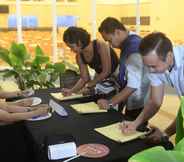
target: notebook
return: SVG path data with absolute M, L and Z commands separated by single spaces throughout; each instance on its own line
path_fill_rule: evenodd
M 89 103 L 75 104 L 71 105 L 71 107 L 77 111 L 77 112 L 82 114 L 93 113 L 100 113 L 107 112 L 107 110 L 101 109 L 99 107 L 95 102 L 87 102 Z
M 136 131 L 135 133 L 127 135 L 128 134 L 123 134 L 119 127 L 120 123 L 120 122 L 113 124 L 103 127 L 97 128 L 94 130 L 105 136 L 108 138 L 109 138 L 115 141 L 123 143 L 129 141 L 130 141 L 143 136 L 147 134 L 149 132 L 142 132 Z
M 74 93 L 70 96 L 65 96 L 61 93 L 51 93 L 51 96 L 55 97 L 54 98 L 62 101 L 67 100 L 80 98 L 85 97 L 81 94 L 76 94 Z

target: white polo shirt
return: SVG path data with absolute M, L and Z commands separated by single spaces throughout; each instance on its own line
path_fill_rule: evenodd
M 184 46 L 175 46 L 173 49 L 174 56 L 175 62 L 175 64 L 171 71 L 172 72 L 167 71 L 164 73 L 149 73 L 149 78 L 152 86 L 158 86 L 162 84 L 167 84 L 175 88 L 179 96 L 183 96 L 184 94 Z
M 150 83 L 148 77 L 148 71 L 145 67 L 143 63 L 141 55 L 137 53 L 133 54 L 132 54 L 127 58 L 126 63 L 126 69 L 127 85 L 125 86 L 136 89 L 134 93 L 129 96 L 127 100 L 126 106 L 128 110 L 132 110 L 142 108 L 144 107 L 144 104 L 148 98 L 149 88 Z

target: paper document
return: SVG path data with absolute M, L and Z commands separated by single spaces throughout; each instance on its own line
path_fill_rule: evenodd
M 63 116 L 68 116 L 68 114 L 64 107 L 60 105 L 51 99 L 49 102 L 49 105 L 58 115 Z
M 74 94 L 74 93 L 70 96 L 65 96 L 61 93 L 51 93 L 51 96 L 55 97 L 54 98 L 62 101 L 71 99 L 75 99 L 85 97 L 81 94 Z
M 78 112 L 82 114 L 89 113 L 99 113 L 106 112 L 108 111 L 104 109 L 100 109 L 98 105 L 94 102 L 87 102 L 89 103 L 75 104 L 70 106 Z
M 49 145 L 48 148 L 48 158 L 51 160 L 56 160 L 66 158 L 73 156 L 76 156 L 77 155 L 77 151 L 76 144 L 74 142 L 70 142 L 68 143 L 59 144 L 53 145 Z
M 119 127 L 120 123 L 119 122 L 117 123 L 113 124 L 103 127 L 94 129 L 96 130 L 96 131 L 105 136 L 106 136 L 106 137 L 118 142 L 122 142 L 121 143 L 129 141 L 140 137 L 145 135 L 146 134 L 148 133 L 146 132 L 140 132 L 136 131 L 135 133 L 129 135 L 125 134 L 123 134 Z

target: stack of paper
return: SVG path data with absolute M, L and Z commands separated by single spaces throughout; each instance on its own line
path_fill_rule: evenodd
M 119 127 L 120 123 L 119 122 L 117 123 L 113 124 L 103 127 L 94 129 L 96 130 L 96 131 L 105 136 L 106 136 L 106 137 L 118 142 L 122 142 L 121 143 L 129 141 L 140 137 L 145 135 L 148 132 L 140 132 L 136 131 L 135 133 L 127 135 L 128 134 L 123 134 Z
M 49 145 L 48 148 L 48 156 L 49 160 L 56 160 L 69 157 L 77 155 L 77 151 L 76 144 L 73 142 L 68 142 L 70 143 L 65 143 L 53 145 Z
M 65 96 L 61 93 L 51 93 L 51 94 L 54 98 L 62 101 L 71 99 L 75 99 L 85 97 L 81 94 L 77 94 L 73 93 L 71 96 Z
M 98 113 L 107 112 L 107 110 L 101 109 L 99 107 L 95 102 L 90 102 L 86 103 L 78 104 L 71 105 L 73 109 L 74 109 L 78 112 L 82 114 L 91 113 Z

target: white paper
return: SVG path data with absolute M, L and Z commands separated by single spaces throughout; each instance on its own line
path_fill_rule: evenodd
M 63 107 L 51 99 L 49 102 L 49 105 L 58 115 L 63 116 L 68 116 L 68 114 L 64 107 Z
M 42 101 L 41 98 L 37 97 L 31 97 L 31 98 L 33 101 L 31 106 L 35 106 L 41 104 Z
M 69 142 L 67 143 L 52 145 L 48 146 L 48 156 L 49 160 L 56 160 L 66 158 L 77 155 L 77 151 L 76 144 L 73 142 Z

